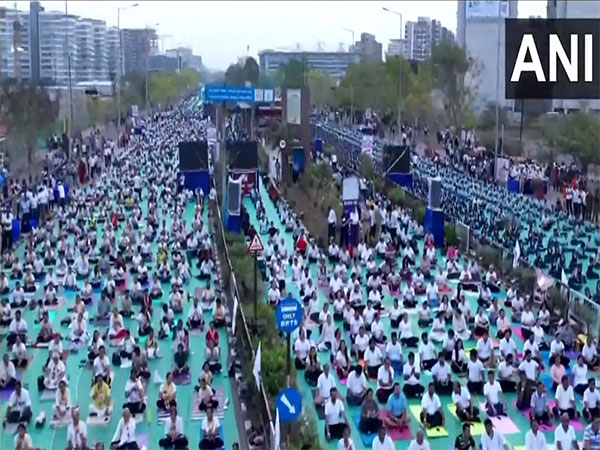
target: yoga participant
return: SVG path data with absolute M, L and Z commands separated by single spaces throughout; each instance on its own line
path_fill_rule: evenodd
M 552 425 L 553 413 L 548 403 L 545 384 L 540 381 L 537 385 L 535 392 L 531 395 L 530 406 L 531 407 L 530 414 L 530 420 L 548 425 Z
M 120 418 L 116 429 L 111 441 L 110 447 L 114 450 L 136 450 L 140 448 L 136 439 L 136 420 L 131 416 L 131 412 L 126 408 L 123 408 L 122 417 Z
M 422 333 L 421 338 L 421 342 L 419 345 L 418 350 L 420 361 L 420 366 L 422 370 L 430 370 L 436 364 L 437 360 L 435 349 L 432 344 L 428 339 L 428 333 Z
M 126 408 L 134 415 L 144 412 L 146 407 L 144 400 L 144 389 L 142 383 L 135 370 L 131 369 L 130 376 L 125 386 L 125 391 L 124 391 L 126 402 L 123 406 L 124 410 Z
M 403 374 L 404 384 L 403 391 L 407 398 L 413 398 L 422 396 L 425 390 L 420 381 L 420 370 L 415 361 L 415 354 L 411 351 L 408 355 L 408 360 L 403 367 Z
M 327 400 L 324 407 L 325 419 L 325 436 L 328 442 L 332 440 L 342 438 L 345 427 L 349 425 L 345 414 L 345 410 L 342 401 L 337 398 L 337 389 L 333 386 L 330 390 Z
M 65 383 L 67 382 L 66 375 L 66 367 L 64 363 L 60 358 L 59 352 L 53 352 L 51 356 L 50 360 L 44 369 L 44 375 L 43 382 L 45 389 L 50 390 L 54 390 L 58 388 L 59 382 L 64 381 Z
M 22 388 L 21 381 L 17 380 L 15 383 L 15 389 L 11 394 L 8 400 L 4 422 L 12 423 L 29 422 L 32 416 L 31 403 L 30 395 L 27 389 Z
M 498 416 L 505 416 L 507 411 L 507 404 L 500 384 L 495 381 L 494 371 L 488 371 L 488 382 L 484 385 L 483 390 L 484 396 L 486 400 L 485 404 L 487 415 L 491 417 Z
M 595 380 L 594 378 L 590 378 L 588 382 L 588 387 L 585 391 L 583 395 L 583 407 L 582 414 L 585 419 L 589 422 L 595 417 L 600 416 L 600 391 L 597 390 Z
M 173 380 L 173 376 L 171 372 L 168 372 L 165 380 L 162 384 L 159 393 L 159 397 L 156 404 L 158 409 L 165 412 L 169 411 L 171 406 L 177 406 L 176 395 L 176 386 Z
M 570 417 L 568 413 L 564 413 L 560 415 L 560 423 L 557 427 L 555 431 L 554 436 L 555 446 L 557 450 L 570 450 L 579 449 L 579 445 L 577 439 L 575 431 L 572 425 L 570 425 Z
M 461 386 L 459 382 L 455 381 L 453 384 L 452 396 L 452 400 L 455 407 L 458 418 L 464 422 L 479 422 L 479 409 L 472 404 L 470 393 L 466 387 Z
M 477 356 L 477 350 L 471 350 L 469 356 L 469 360 L 467 364 L 467 386 L 470 392 L 480 395 L 483 395 L 484 376 L 484 367 L 482 362 Z
M 468 368 L 468 359 L 464 350 L 463 342 L 460 338 L 455 341 L 454 348 L 450 354 L 451 368 L 454 373 L 458 375 L 466 375 Z
M 377 397 L 378 401 L 382 403 L 386 403 L 389 396 L 393 391 L 394 370 L 391 365 L 390 359 L 386 357 L 382 366 L 380 366 L 377 372 Z
M 70 413 L 72 405 L 71 400 L 70 391 L 66 384 L 65 380 L 61 380 L 56 391 L 55 402 L 52 409 L 52 418 L 56 420 L 62 420 Z
M 566 413 L 571 420 L 574 420 L 580 415 L 576 408 L 574 393 L 573 388 L 569 383 L 569 378 L 565 375 L 561 378 L 561 383 L 557 386 L 555 396 L 556 403 L 553 409 L 554 416 L 561 416 Z
M 112 401 L 110 387 L 106 382 L 101 375 L 96 375 L 95 380 L 92 386 L 90 394 L 91 400 L 92 400 L 89 406 L 89 416 L 105 416 L 107 421 L 112 411 Z
M 512 392 L 516 392 L 517 385 L 516 376 L 517 371 L 513 363 L 513 358 L 512 354 L 508 354 L 507 358 L 500 362 L 498 369 L 498 381 L 501 387 L 503 392 L 507 393 Z
M 430 450 L 430 445 L 426 438 L 425 440 L 425 435 L 422 429 L 419 429 L 416 433 L 416 437 L 410 443 L 408 450 Z
M 224 444 L 222 438 L 220 437 L 221 427 L 219 420 L 214 415 L 213 408 L 209 407 L 206 411 L 206 417 L 203 419 L 201 429 L 202 430 L 201 439 L 199 445 L 200 450 L 214 450 L 222 448 Z
M 365 434 L 373 434 L 378 432 L 382 425 L 382 421 L 379 417 L 379 407 L 373 397 L 373 389 L 367 389 L 365 397 L 360 408 L 360 415 L 359 430 Z
M 164 425 L 165 437 L 159 440 L 159 444 L 161 448 L 168 449 L 172 448 L 178 450 L 188 448 L 188 440 L 184 434 L 184 426 L 183 419 L 178 415 L 176 407 L 171 407 L 169 417 L 166 418 Z
M 338 441 L 338 443 L 337 450 L 356 450 L 356 447 L 354 445 L 353 441 L 350 436 L 351 435 L 351 431 L 350 427 L 346 426 L 344 430 L 342 438 Z
M 438 354 L 438 360 L 432 368 L 431 370 L 433 381 L 435 387 L 435 391 L 440 395 L 449 395 L 452 391 L 451 372 L 450 367 L 445 361 L 444 351 Z
M 362 404 L 368 388 L 367 381 L 361 366 L 357 364 L 348 376 L 347 383 L 346 382 L 347 390 L 346 399 L 349 406 L 358 406 Z
M 435 392 L 435 387 L 433 383 L 429 383 L 428 387 L 428 391 L 423 397 L 421 401 L 421 407 L 420 420 L 425 428 L 440 427 L 438 426 L 444 427 L 445 423 L 445 418 L 440 400 L 438 396 Z
M 30 435 L 27 433 L 27 429 L 25 423 L 20 423 L 17 428 L 17 432 L 14 439 L 15 450 L 39 450 L 39 447 L 34 446 Z
M 463 423 L 462 428 L 462 433 L 456 437 L 454 446 L 455 450 L 475 450 L 476 448 L 475 440 L 471 434 L 471 423 Z
M 508 445 L 503 435 L 498 431 L 494 427 L 491 420 L 489 418 L 484 421 L 484 427 L 485 431 L 481 438 L 481 450 L 508 450 Z
M 2 362 L 0 364 L 0 389 L 8 389 L 13 388 L 17 380 L 16 377 L 16 371 L 14 363 L 9 359 L 9 354 L 4 354 L 2 358 Z

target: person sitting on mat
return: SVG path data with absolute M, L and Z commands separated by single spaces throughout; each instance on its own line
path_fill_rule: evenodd
M 405 312 L 399 325 L 400 341 L 404 346 L 409 347 L 417 347 L 419 342 L 419 338 L 414 335 L 412 329 L 412 324 L 409 320 L 408 313 Z
M 316 387 L 318 378 L 322 372 L 320 363 L 318 358 L 316 346 L 311 346 L 304 375 L 305 378 L 308 384 L 313 387 Z
M 532 353 L 530 349 L 524 349 L 524 358 L 518 367 L 519 371 L 525 373 L 527 379 L 531 381 L 535 381 L 539 379 L 540 367 L 537 361 L 532 358 Z
M 123 408 L 122 417 L 120 418 L 116 429 L 111 441 L 110 448 L 113 450 L 135 450 L 140 449 L 136 439 L 136 420 L 131 416 L 131 412 L 127 408 Z
M 61 380 L 56 391 L 55 400 L 52 410 L 52 418 L 55 420 L 63 420 L 70 412 L 72 405 L 71 400 L 70 391 L 66 384 L 65 380 Z
M 60 381 L 66 381 L 66 367 L 64 363 L 60 358 L 59 352 L 53 352 L 50 359 L 44 369 L 44 383 L 45 389 L 49 390 L 53 390 L 57 389 Z
M 332 440 L 340 439 L 343 435 L 344 430 L 348 423 L 345 413 L 343 402 L 337 398 L 337 389 L 333 387 L 329 391 L 328 399 L 325 404 L 324 410 L 325 416 L 325 436 L 328 442 Z
M 202 432 L 201 439 L 199 446 L 199 450 L 213 450 L 222 448 L 224 445 L 222 438 L 220 437 L 221 431 L 221 426 L 218 418 L 214 416 L 214 410 L 210 406 L 206 411 L 206 417 L 203 419 L 201 428 Z
M 514 367 L 512 354 L 509 354 L 507 358 L 499 363 L 498 370 L 498 381 L 501 387 L 503 392 L 508 393 L 516 392 L 517 383 L 515 377 L 516 368 Z
M 89 416 L 102 416 L 109 417 L 112 410 L 111 388 L 104 380 L 102 376 L 98 375 L 96 377 L 90 393 L 91 400 L 89 407 Z
M 198 329 L 203 333 L 204 325 L 203 310 L 201 306 L 198 298 L 194 297 L 192 306 L 188 313 L 187 326 L 190 330 L 194 329 Z
M 570 423 L 570 417 L 568 413 L 562 413 L 559 419 L 560 423 L 556 429 L 554 434 L 555 440 L 555 445 L 556 449 L 561 450 L 568 450 L 579 449 L 579 446 L 574 428 Z
M 12 361 L 14 365 L 18 368 L 23 369 L 27 367 L 29 363 L 29 358 L 27 353 L 27 349 L 25 343 L 21 339 L 21 337 L 17 335 L 16 340 L 12 345 L 11 349 L 12 357 Z
M 423 395 L 425 388 L 421 385 L 420 378 L 420 369 L 415 360 L 415 354 L 411 351 L 408 355 L 408 361 L 403 366 L 403 374 L 404 384 L 403 391 L 407 398 L 414 398 Z
M 7 403 L 7 408 L 5 416 L 5 423 L 12 423 L 29 422 L 32 416 L 30 395 L 27 389 L 23 388 L 20 380 L 15 381 L 15 389 L 10 396 Z
M 521 331 L 523 339 L 527 340 L 532 332 L 532 329 L 535 323 L 535 318 L 533 313 L 531 310 L 531 305 L 528 303 L 526 303 L 522 312 L 520 321 L 521 323 Z
M 438 361 L 434 365 L 431 370 L 433 381 L 435 388 L 436 392 L 440 395 L 449 395 L 452 391 L 452 387 L 450 367 L 445 361 L 445 356 L 443 352 L 438 353 Z
M 16 381 L 16 371 L 14 363 L 9 359 L 9 354 L 4 354 L 2 358 L 2 362 L 0 364 L 0 389 L 9 389 L 13 387 Z
M 507 411 L 506 401 L 500 385 L 495 379 L 494 372 L 490 370 L 488 373 L 488 381 L 484 386 L 483 391 L 485 399 L 486 412 L 489 417 L 500 416 L 505 416 Z
M 373 397 L 373 390 L 369 388 L 366 392 L 366 394 L 360 408 L 360 413 L 359 430 L 365 434 L 373 434 L 377 433 L 383 422 L 379 418 L 379 407 Z
M 125 329 L 123 325 L 123 317 L 119 312 L 118 308 L 115 307 L 110 317 L 109 322 L 109 329 L 108 334 L 109 340 L 115 343 L 123 338 L 125 334 Z
M 201 411 L 205 411 L 209 408 L 217 409 L 219 403 L 215 396 L 215 391 L 207 384 L 207 379 L 203 378 L 199 378 L 199 385 L 197 390 L 197 394 L 200 400 L 198 409 Z
M 428 387 L 428 391 L 423 397 L 421 401 L 421 407 L 420 420 L 425 428 L 444 427 L 445 423 L 445 418 L 440 400 L 438 396 L 435 392 L 435 387 L 433 383 L 429 383 Z
M 171 372 L 166 373 L 166 378 L 160 388 L 159 397 L 156 403 L 158 409 L 162 411 L 169 411 L 171 406 L 177 406 L 176 395 L 176 386 L 173 380 L 173 376 Z
M 408 414 L 407 403 L 406 396 L 401 392 L 400 385 L 397 381 L 393 387 L 393 391 L 386 403 L 386 408 L 387 414 L 384 419 L 385 426 L 389 428 L 394 428 L 401 431 L 409 426 L 410 422 L 410 418 Z
M 566 376 L 566 371 L 565 367 L 561 363 L 561 357 L 557 354 L 554 358 L 554 362 L 551 367 L 550 374 L 552 381 L 552 391 L 556 391 L 557 387 L 561 382 L 563 376 Z
M 504 332 L 502 337 L 499 342 L 499 350 L 500 356 L 499 354 L 501 360 L 506 360 L 511 354 L 513 361 L 517 361 L 517 353 L 516 344 L 512 336 L 512 332 L 510 328 Z
M 322 408 L 326 404 L 329 399 L 330 391 L 336 387 L 336 383 L 334 378 L 330 371 L 330 366 L 326 362 L 323 366 L 323 373 L 319 377 L 317 381 L 317 393 L 315 394 L 314 401 L 316 408 Z
M 368 346 L 364 353 L 363 357 L 367 367 L 367 374 L 370 379 L 377 379 L 378 371 L 381 366 L 383 361 L 383 357 L 373 338 L 369 340 Z
M 492 340 L 489 336 L 488 332 L 485 330 L 483 334 L 477 341 L 476 347 L 478 359 L 487 367 L 494 367 L 496 362 L 495 359 L 495 354 Z
M 337 374 L 340 379 L 348 378 L 352 367 L 351 364 L 352 363 L 351 356 L 348 350 L 345 340 L 341 339 L 341 329 L 336 330 L 334 348 L 339 348 L 335 354 L 335 362 L 334 366 Z M 339 344 L 337 343 L 339 338 Z M 333 357 L 333 351 L 332 354 Z
M 480 444 L 482 450 L 507 450 L 510 448 L 504 436 L 497 430 L 495 428 L 490 418 L 487 418 L 484 422 L 484 429 L 485 431 L 482 436 Z
M 455 406 L 456 414 L 461 421 L 475 422 L 479 422 L 479 409 L 472 404 L 470 393 L 466 387 L 461 386 L 460 382 L 456 381 L 453 383 L 452 394 L 452 400 Z
M 555 398 L 556 402 L 553 408 L 553 412 L 555 416 L 560 416 L 566 412 L 571 420 L 575 420 L 579 415 L 579 414 L 576 408 L 574 393 L 573 388 L 569 383 L 569 379 L 567 375 L 563 375 L 561 382 L 557 387 L 555 394 Z
M 436 364 L 437 360 L 434 345 L 428 340 L 428 335 L 426 332 L 421 334 L 421 342 L 419 345 L 418 350 L 420 361 L 420 366 L 422 370 L 430 370 Z
M 393 391 L 394 370 L 391 365 L 390 359 L 386 357 L 383 365 L 379 367 L 377 374 L 377 399 L 382 403 L 386 403 L 389 396 Z
M 214 374 L 220 373 L 222 369 L 222 366 L 220 362 L 220 349 L 218 345 L 214 341 L 210 340 L 211 341 L 207 341 L 207 344 L 205 352 L 205 360 L 208 364 L 211 371 Z
M 417 323 L 419 327 L 423 328 L 427 328 L 433 323 L 433 319 L 431 317 L 431 310 L 428 305 L 428 301 L 423 301 L 421 305 L 417 310 Z
M 358 363 L 350 373 L 349 373 L 346 385 L 347 389 L 346 399 L 349 406 L 358 406 L 362 404 L 368 387 L 366 378 L 363 372 L 362 365 L 361 367 Z
M 585 419 L 590 423 L 594 417 L 598 417 L 600 414 L 600 391 L 597 390 L 595 380 L 594 378 L 590 378 L 588 382 L 588 387 L 585 391 L 583 395 L 583 405 L 582 414 Z
M 169 416 L 165 420 L 164 428 L 165 432 L 165 437 L 159 440 L 159 447 L 166 449 L 186 449 L 188 446 L 188 440 L 184 434 L 184 426 L 183 419 L 177 413 L 177 407 L 171 407 Z
M 146 407 L 144 400 L 144 389 L 141 381 L 136 371 L 132 369 L 124 390 L 126 402 L 122 407 L 129 409 L 132 414 L 135 415 L 144 412 Z
M 467 321 L 465 317 L 460 309 L 456 308 L 452 315 L 452 329 L 454 332 L 455 337 L 464 341 L 471 339 L 471 332 L 467 325 Z
M 301 370 L 306 368 L 307 361 L 310 349 L 310 343 L 306 337 L 306 333 L 304 329 L 300 329 L 299 335 L 294 344 L 295 360 L 295 366 L 296 370 Z
M 600 360 L 594 339 L 588 336 L 587 340 L 582 349 L 582 354 L 584 361 L 587 365 L 590 370 L 593 370 L 600 365 Z
M 489 333 L 490 322 L 487 316 L 485 314 L 484 309 L 481 305 L 478 309 L 477 313 L 474 318 L 474 328 L 473 335 L 477 338 L 482 337 L 485 333 Z
M 27 336 L 28 326 L 26 320 L 22 316 L 21 310 L 17 308 L 13 319 L 10 323 L 8 336 L 6 338 L 6 342 L 7 346 L 12 346 L 16 341 L 18 336 L 22 342 L 27 342 Z
M 530 408 L 530 412 L 529 417 L 531 421 L 536 420 L 537 422 L 552 426 L 553 413 L 548 403 L 545 384 L 541 381 L 539 381 L 535 390 L 531 396 L 531 399 L 529 404 Z
M 177 378 L 182 377 L 188 374 L 190 370 L 188 363 L 188 352 L 184 350 L 183 346 L 182 344 L 178 344 L 176 352 L 174 354 L 174 365 L 172 369 L 172 374 L 173 378 Z
M 386 345 L 385 351 L 386 355 L 390 360 L 390 362 L 395 371 L 399 373 L 401 372 L 403 361 L 402 346 L 397 338 L 397 332 L 392 331 L 391 335 L 391 339 Z
M 457 436 L 455 441 L 454 450 L 474 450 L 477 448 L 475 442 L 471 433 L 471 423 L 462 423 L 462 433 Z

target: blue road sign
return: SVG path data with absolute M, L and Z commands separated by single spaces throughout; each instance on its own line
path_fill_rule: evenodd
M 254 87 L 236 86 L 206 85 L 203 89 L 203 101 L 207 103 L 227 101 L 242 102 L 252 103 L 255 99 Z
M 302 398 L 300 392 L 296 389 L 292 387 L 288 387 L 280 394 L 276 398 L 276 407 L 279 413 L 280 420 L 289 422 L 295 420 L 300 415 L 302 408 Z
M 278 329 L 283 332 L 292 333 L 295 329 L 299 327 L 302 317 L 302 305 L 295 299 L 287 297 L 279 302 L 276 309 L 276 320 Z

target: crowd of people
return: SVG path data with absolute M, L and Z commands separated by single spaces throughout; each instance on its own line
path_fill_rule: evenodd
M 227 407 L 228 399 L 218 395 L 213 381 L 222 371 L 223 342 L 219 338 L 219 329 L 225 325 L 226 308 L 212 286 L 215 262 L 206 215 L 205 193 L 188 191 L 177 173 L 177 146 L 180 141 L 201 139 L 201 117 L 186 102 L 171 111 L 158 113 L 147 120 L 139 136 L 132 136 L 127 147 L 119 151 L 109 140 L 85 161 L 95 161 L 83 175 L 79 186 L 61 190 L 64 180 L 47 177 L 36 186 L 23 184 L 19 198 L 21 223 L 35 218 L 36 226 L 14 243 L 10 238 L 9 220 L 4 219 L 0 319 L 7 351 L 0 364 L 0 388 L 11 392 L 5 406 L 4 425 L 19 424 L 14 445 L 20 450 L 33 448 L 27 428 L 34 415 L 37 427 L 45 424 L 44 410 L 37 408 L 21 378 L 36 352 L 47 352 L 48 358 L 37 378 L 37 390 L 54 398 L 50 423 L 68 425 L 67 449 L 101 448 L 132 449 L 142 448 L 135 426 L 146 409 L 152 408 L 165 429 L 161 442 L 149 442 L 147 448 L 188 448 L 190 430 L 183 430 L 190 413 L 178 405 L 177 385 L 194 376 L 198 379 L 194 394 L 202 420 L 199 449 L 217 449 L 223 446 L 223 430 L 216 413 Z M 80 350 L 86 353 L 78 369 L 91 372 L 90 398 L 76 400 L 71 394 L 79 380 L 69 376 L 66 365 Z M 88 441 L 86 423 L 108 423 L 114 414 L 121 417 L 110 440 Z M 205 350 L 195 354 L 204 361 L 201 372 L 191 373 L 191 332 L 202 336 Z M 128 368 L 129 375 L 123 392 L 113 390 L 115 368 Z M 171 360 L 171 369 L 151 372 L 152 360 Z M 59 327 L 51 318 L 56 311 L 69 308 Z M 153 384 L 159 384 L 157 405 L 148 404 L 149 391 L 157 391 Z M 88 403 L 88 419 L 81 419 L 82 404 Z M 39 194 L 58 186 L 58 196 Z M 191 288 L 199 278 L 202 288 Z

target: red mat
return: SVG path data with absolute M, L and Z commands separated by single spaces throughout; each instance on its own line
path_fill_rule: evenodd
M 412 440 L 414 437 L 409 427 L 405 427 L 404 429 L 400 430 L 396 428 L 387 428 L 387 434 L 391 437 L 393 441 L 408 440 Z M 383 408 L 380 412 L 380 417 L 383 421 L 387 417 L 388 411 Z

